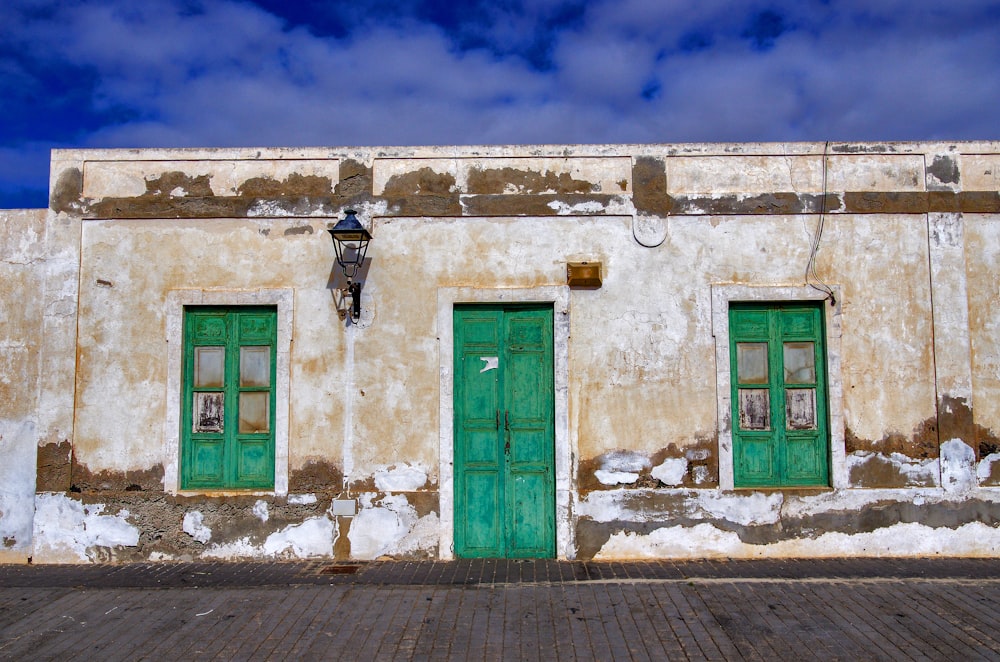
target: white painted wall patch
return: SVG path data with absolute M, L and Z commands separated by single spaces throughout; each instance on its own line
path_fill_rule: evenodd
M 596 470 L 595 476 L 601 484 L 606 485 L 628 484 L 636 482 L 639 478 L 639 473 L 618 471 Z
M 366 493 L 359 497 L 359 511 L 352 524 L 348 535 L 351 545 L 351 557 L 360 560 L 372 560 L 384 555 L 409 554 L 422 551 L 433 551 L 437 543 L 440 521 L 435 513 L 419 518 L 415 509 L 403 494 L 386 496 L 378 504 L 374 503 L 376 494 Z
M 651 470 L 652 476 L 666 485 L 670 486 L 674 486 L 682 484 L 688 468 L 688 461 L 684 458 L 669 458 L 662 463 Z
M 384 469 L 376 472 L 374 478 L 376 487 L 381 491 L 388 492 L 401 492 L 418 490 L 426 484 L 428 476 L 422 467 L 403 464 Z
M 262 557 L 294 559 L 301 558 L 328 557 L 332 555 L 336 534 L 333 522 L 325 516 L 310 518 L 299 524 L 291 525 L 269 535 L 262 544 L 254 544 L 247 535 L 234 541 L 212 545 L 202 554 L 202 558 L 213 558 L 230 560 Z
M 952 439 L 941 444 L 940 451 L 941 477 L 941 485 L 947 492 L 966 492 L 976 485 L 975 451 L 960 439 Z
M 34 534 L 34 555 L 51 563 L 87 562 L 97 560 L 98 548 L 133 547 L 138 544 L 140 531 L 128 522 L 129 512 L 125 509 L 114 515 L 103 515 L 105 504 L 85 504 L 59 493 L 45 493 L 36 495 L 36 508 Z
M 184 517 L 182 527 L 183 531 L 202 544 L 206 544 L 211 540 L 212 532 L 210 528 L 204 524 L 204 515 L 199 511 L 188 511 Z
M 277 532 L 270 534 L 263 545 L 263 553 L 270 557 L 293 558 L 328 557 L 332 555 L 335 536 L 333 521 L 324 516 L 307 519 L 298 525 L 291 525 Z

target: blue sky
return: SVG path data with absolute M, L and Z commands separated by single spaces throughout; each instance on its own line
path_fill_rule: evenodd
M 75 147 L 303 146 L 735 141 L 1000 139 L 1000 0 L 790 0 L 730 2 L 719 0 L 382 0 L 343 2 L 332 0 L 1 0 L 0 5 L 0 208 L 46 206 L 49 149 Z

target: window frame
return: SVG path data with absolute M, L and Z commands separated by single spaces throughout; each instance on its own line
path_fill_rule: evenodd
M 275 390 L 277 311 L 274 306 L 187 306 L 184 315 L 184 356 L 181 428 L 181 489 L 228 490 L 272 490 L 274 481 L 274 431 L 273 418 Z M 265 385 L 243 383 L 244 349 L 267 347 L 267 372 Z M 223 363 L 218 383 L 198 384 L 198 349 L 222 347 Z M 243 430 L 244 396 L 266 393 L 265 430 Z M 203 429 L 196 429 L 195 419 L 199 410 L 195 403 L 211 402 L 210 398 L 201 398 L 201 394 L 222 396 L 222 419 Z M 219 455 L 211 464 L 217 465 L 218 473 L 210 476 L 195 474 L 195 459 L 199 448 Z M 257 473 L 244 474 L 242 469 L 244 457 L 254 457 Z
M 231 492 L 235 494 L 284 496 L 288 493 L 290 357 L 292 339 L 294 292 L 290 289 L 228 290 L 223 289 L 181 289 L 168 291 L 166 299 L 167 386 L 162 450 L 164 473 L 163 484 L 165 493 L 190 495 L 199 494 L 223 495 Z M 192 306 L 272 306 L 277 308 L 274 398 L 274 408 L 271 413 L 274 436 L 274 477 L 273 488 L 232 489 L 181 488 L 180 472 L 181 452 L 181 428 L 184 314 L 185 308 Z
M 786 303 L 827 300 L 828 294 L 808 286 L 752 285 L 738 285 L 721 283 L 711 285 L 712 319 L 712 334 L 715 340 L 719 470 L 719 489 L 723 491 L 735 490 L 734 473 L 732 412 L 732 385 L 730 347 L 729 302 Z M 832 305 L 827 301 L 822 307 L 825 332 L 827 395 L 827 424 L 829 443 L 829 488 L 838 489 L 848 488 L 844 431 L 842 361 L 841 286 L 831 286 L 837 304 Z M 741 489 L 804 489 L 796 488 L 767 487 Z
M 732 388 L 732 429 L 734 449 L 734 484 L 737 489 L 772 488 L 829 488 L 829 443 L 825 370 L 825 331 L 823 327 L 823 302 L 769 302 L 730 302 L 730 328 Z M 812 379 L 790 379 L 787 362 L 789 346 L 808 345 Z M 807 390 L 811 396 L 811 425 L 796 427 L 790 417 L 789 394 Z M 764 364 L 748 376 L 740 373 L 754 365 L 740 363 L 739 348 L 759 345 L 765 346 Z M 741 479 L 738 465 L 741 458 L 770 459 L 756 473 L 745 470 Z M 763 399 L 742 396 L 761 392 L 768 396 Z

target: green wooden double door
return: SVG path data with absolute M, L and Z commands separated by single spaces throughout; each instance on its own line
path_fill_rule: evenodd
M 779 304 L 733 303 L 729 311 L 732 382 L 734 483 L 736 487 L 770 487 L 825 486 L 829 484 L 829 453 L 823 317 L 821 303 L 789 303 Z
M 555 556 L 554 411 L 553 360 L 553 310 L 551 305 L 468 305 L 454 308 L 454 431 L 455 553 L 460 557 L 519 558 L 542 558 Z

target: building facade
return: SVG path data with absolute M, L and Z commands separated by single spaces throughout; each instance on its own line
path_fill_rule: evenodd
M 320 557 L 341 559 L 490 557 L 639 558 L 944 555 L 995 556 L 1000 547 L 1000 143 L 843 143 L 54 151 L 49 210 L 0 211 L 2 310 L 0 405 L 0 560 L 46 562 Z M 351 210 L 373 237 L 351 293 L 327 231 Z

